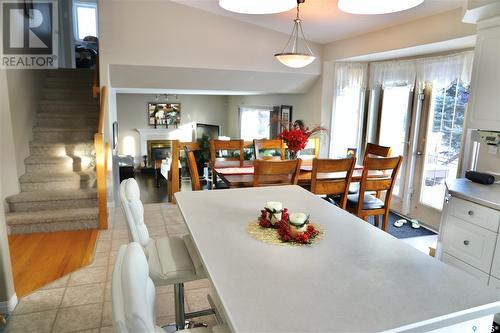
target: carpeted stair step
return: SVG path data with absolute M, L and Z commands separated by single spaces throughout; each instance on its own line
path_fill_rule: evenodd
M 63 209 L 28 212 L 21 212 L 7 213 L 6 218 L 7 224 L 9 228 L 10 234 L 18 234 L 44 232 L 50 232 L 66 230 L 74 230 L 93 229 L 98 227 L 98 208 L 75 208 L 73 209 Z
M 38 172 L 34 173 L 26 173 L 20 177 L 21 192 L 44 191 L 73 190 L 77 190 L 81 188 L 81 176 L 77 173 L 73 172 L 65 173 L 56 172 L 50 173 L 43 173 Z
M 60 88 L 43 88 L 41 95 L 43 100 L 86 100 L 93 101 L 92 93 L 91 89 L 82 89 Z
M 87 127 L 68 128 L 52 127 L 43 127 L 35 126 L 33 129 L 33 140 L 41 142 L 71 142 L 92 141 L 96 130 L 95 126 Z
M 92 208 L 97 206 L 97 193 L 95 189 L 90 189 L 86 190 L 70 190 L 50 191 L 28 192 L 24 192 L 5 198 L 11 212 L 21 212 L 63 209 L 80 208 Z
M 92 107 L 99 106 L 99 102 L 98 99 L 84 99 L 80 100 L 66 99 L 52 100 L 42 99 L 39 103 L 40 106 L 52 106 L 56 105 L 65 106 L 79 106 Z
M 93 83 L 89 80 L 77 80 L 77 81 L 69 79 L 51 78 L 46 78 L 44 87 L 49 88 L 62 88 L 79 89 L 84 90 L 91 89 Z
M 89 112 L 93 114 L 97 113 L 99 108 L 98 104 L 92 105 L 81 104 L 75 103 L 76 104 L 58 103 L 45 103 L 39 105 L 39 113 L 53 112 L 66 113 L 75 114 L 80 113 L 84 113 Z
M 30 149 L 30 154 L 33 156 L 41 156 L 39 155 L 48 156 L 82 156 L 90 158 L 95 155 L 95 147 L 93 141 L 79 142 L 72 143 L 52 142 L 54 143 L 48 142 L 31 141 L 29 145 Z
M 74 160 L 67 156 L 31 156 L 25 159 L 25 163 L 26 173 L 55 173 L 70 172 L 74 171 Z M 75 168 L 79 170 L 77 165 Z
M 66 128 L 89 127 L 93 126 L 97 129 L 98 122 L 98 118 L 94 116 L 95 117 L 87 117 L 59 118 L 39 117 L 37 121 L 37 126 L 42 127 L 53 127 Z
M 61 77 L 65 78 L 72 77 L 70 78 L 84 77 L 90 79 L 92 79 L 94 75 L 94 70 L 92 69 L 79 69 L 63 68 L 59 68 L 61 69 L 51 70 L 47 70 L 47 76 L 50 77 Z

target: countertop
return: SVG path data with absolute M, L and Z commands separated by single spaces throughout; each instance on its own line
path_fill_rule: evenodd
M 500 302 L 493 292 L 474 278 L 459 270 L 424 254 L 381 230 L 297 186 L 279 186 L 209 191 L 179 192 L 175 194 L 179 207 L 216 294 L 221 303 L 229 325 L 233 332 L 377 332 L 381 331 L 414 332 L 428 331 L 500 312 Z M 246 233 L 248 223 L 255 221 L 265 203 L 272 200 L 279 200 L 292 212 L 310 213 L 311 221 L 324 227 L 325 235 L 316 245 L 302 247 L 287 247 L 262 243 Z
M 454 197 L 456 197 L 476 203 L 496 210 L 500 210 L 500 184 L 484 185 L 475 183 L 465 178 L 460 178 L 452 181 L 446 181 L 446 185 L 449 193 Z

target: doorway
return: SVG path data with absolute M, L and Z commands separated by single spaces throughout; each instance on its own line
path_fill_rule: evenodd
M 393 156 L 402 155 L 404 159 L 393 192 L 393 198 L 391 208 L 398 213 L 418 220 L 430 228 L 438 230 L 440 222 L 446 187 L 445 182 L 457 178 L 462 147 L 463 135 L 463 128 L 468 97 L 468 88 L 460 79 L 456 79 L 444 87 L 438 87 L 427 81 L 423 89 L 413 89 L 408 85 L 385 87 L 381 92 L 381 101 L 379 105 L 379 119 L 378 140 L 379 144 L 393 147 Z

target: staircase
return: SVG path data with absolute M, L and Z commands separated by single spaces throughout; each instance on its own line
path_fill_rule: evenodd
M 6 198 L 10 211 L 7 215 L 7 224 L 11 234 L 61 231 L 97 228 L 98 224 L 97 193 L 96 188 L 94 134 L 97 130 L 99 106 L 98 99 L 91 96 L 92 72 L 84 70 L 51 70 L 46 77 L 37 114 L 37 122 L 33 129 L 33 139 L 30 143 L 30 156 L 25 159 L 26 173 L 19 178 L 21 193 Z

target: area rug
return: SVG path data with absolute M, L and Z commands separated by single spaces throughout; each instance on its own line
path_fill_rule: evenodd
M 413 229 L 410 222 L 405 223 L 402 227 L 398 228 L 393 225 L 394 222 L 401 218 L 397 215 L 391 212 L 389 216 L 388 227 L 388 233 L 395 237 L 399 239 L 405 238 L 418 237 L 425 236 L 436 235 L 436 233 L 430 230 L 425 228 L 421 225 L 420 229 Z M 373 216 L 369 216 L 369 221 L 372 225 L 374 222 Z M 380 216 L 380 225 L 382 219 Z

